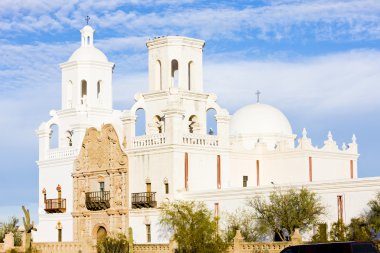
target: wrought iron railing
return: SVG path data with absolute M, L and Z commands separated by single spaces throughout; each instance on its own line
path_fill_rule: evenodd
M 48 213 L 64 213 L 66 210 L 66 199 L 62 199 L 63 198 L 59 199 L 46 199 L 45 202 L 45 208 L 44 210 Z
M 110 191 L 98 191 L 94 192 L 87 192 L 86 195 L 86 201 L 85 199 L 86 208 L 89 210 L 104 210 L 110 208 Z
M 137 208 L 153 208 L 157 206 L 157 201 L 156 203 L 155 196 L 156 192 L 142 192 L 138 193 L 132 193 L 132 198 L 131 200 L 132 204 L 132 208 L 136 209 Z

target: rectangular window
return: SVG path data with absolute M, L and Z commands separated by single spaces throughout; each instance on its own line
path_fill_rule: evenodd
M 148 243 L 151 242 L 151 225 L 150 224 L 146 224 L 146 229 L 147 241 Z
M 146 190 L 147 192 L 151 192 L 151 183 L 146 183 Z
M 104 191 L 104 182 L 101 182 L 99 183 L 100 187 L 100 191 Z
M 243 176 L 243 187 L 247 187 L 248 177 L 249 176 Z
M 165 183 L 165 194 L 169 194 L 169 184 L 167 183 Z

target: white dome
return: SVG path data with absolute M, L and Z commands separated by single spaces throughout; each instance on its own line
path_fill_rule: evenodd
M 85 47 L 83 46 L 79 48 L 70 56 L 69 61 L 91 61 L 104 62 L 108 62 L 108 60 L 105 54 L 101 51 L 93 46 L 91 46 Z
M 287 118 L 282 112 L 275 108 L 271 106 L 264 104 L 257 103 L 243 107 L 236 112 L 231 119 L 230 130 L 231 135 L 292 135 L 292 129 L 290 124 Z

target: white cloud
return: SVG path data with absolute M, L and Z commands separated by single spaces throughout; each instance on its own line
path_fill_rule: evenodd
M 224 106 L 235 109 L 249 103 L 254 103 L 256 98 L 254 94 L 257 89 L 262 91 L 261 102 L 276 105 L 280 107 L 295 111 L 301 111 L 307 114 L 317 115 L 344 112 L 348 113 L 374 110 L 380 106 L 380 71 L 380 52 L 372 50 L 359 50 L 311 58 L 301 59 L 289 62 L 272 60 L 264 61 L 234 61 L 229 58 L 223 60 L 219 57 L 217 62 L 208 62 L 205 66 L 205 83 L 206 89 L 219 95 L 219 99 Z
M 224 5 L 216 6 L 211 3 L 202 3 L 194 5 L 175 5 L 174 1 L 169 0 L 160 2 L 144 1 L 92 1 L 88 0 L 79 2 L 73 0 L 67 1 L 36 1 L 30 0 L 25 2 L 4 0 L 0 5 L 0 30 L 3 34 L 12 30 L 17 33 L 24 31 L 30 32 L 37 31 L 62 31 L 63 27 L 67 25 L 78 28 L 83 25 L 85 16 L 90 14 L 93 25 L 122 34 L 133 34 L 138 36 L 176 34 L 183 34 L 202 37 L 206 39 L 227 38 L 234 39 L 252 37 L 277 40 L 297 38 L 315 38 L 321 40 L 326 40 L 347 38 L 355 40 L 376 39 L 380 37 L 380 2 L 376 0 L 369 0 L 329 1 L 325 0 L 313 1 L 270 1 L 267 5 L 255 7 L 247 5 L 238 8 L 234 6 Z M 158 13 L 155 9 L 156 4 L 173 4 L 174 6 Z M 134 7 L 137 6 L 144 6 L 143 10 Z

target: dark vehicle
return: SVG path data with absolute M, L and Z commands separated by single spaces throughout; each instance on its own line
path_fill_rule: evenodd
M 379 253 L 379 252 L 375 245 L 370 242 L 336 242 L 334 243 L 327 243 L 309 244 L 293 246 L 288 247 L 282 250 L 280 253 Z

